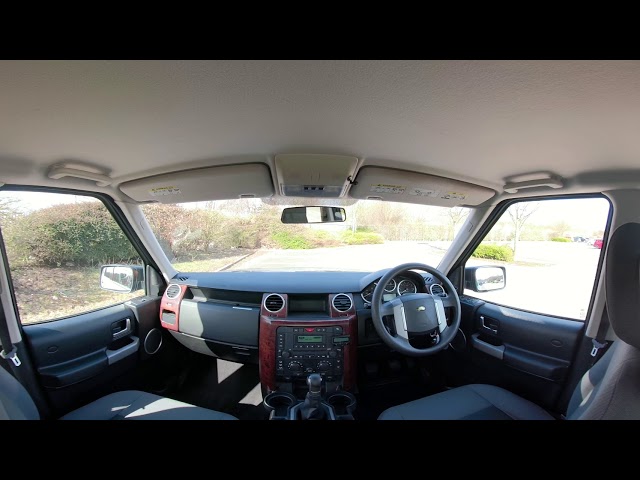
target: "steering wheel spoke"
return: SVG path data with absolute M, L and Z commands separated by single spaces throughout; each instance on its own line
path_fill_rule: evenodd
M 403 305 L 399 298 L 397 298 L 393 300 L 388 302 L 383 303 L 380 307 L 380 315 L 384 317 L 385 316 L 391 316 L 395 314 L 395 309 L 397 305 Z
M 445 308 L 452 307 L 456 307 L 456 300 L 460 300 L 455 298 L 451 295 L 447 295 L 446 297 L 437 297 Z
M 397 336 L 408 340 L 408 331 L 404 308 L 401 298 L 397 298 L 393 300 L 385 303 L 380 306 L 380 315 L 383 317 L 392 317 L 394 323 L 396 334 Z
M 433 297 L 437 320 L 439 333 L 442 334 L 447 328 L 447 320 L 444 308 L 444 300 L 440 297 L 436 296 Z

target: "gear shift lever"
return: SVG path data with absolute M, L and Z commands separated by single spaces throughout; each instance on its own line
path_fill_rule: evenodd
M 322 379 L 320 375 L 316 373 L 310 374 L 307 379 L 307 383 L 309 390 L 303 404 L 300 409 L 300 413 L 303 420 L 320 420 L 324 418 L 325 414 L 324 408 L 321 405 L 322 397 L 321 393 L 322 385 Z
M 320 375 L 316 373 L 307 376 L 307 384 L 309 387 L 309 394 L 316 396 L 320 398 L 321 395 L 322 379 Z

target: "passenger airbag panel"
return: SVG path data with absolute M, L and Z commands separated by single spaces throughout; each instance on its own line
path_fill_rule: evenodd
M 254 347 L 258 347 L 259 308 L 241 307 L 202 301 L 184 300 L 181 302 L 179 331 L 183 333 L 204 339 Z

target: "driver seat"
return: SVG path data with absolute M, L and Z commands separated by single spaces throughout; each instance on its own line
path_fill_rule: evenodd
M 607 249 L 605 286 L 606 290 L 607 310 L 612 328 L 618 338 L 600 360 L 586 372 L 576 387 L 570 401 L 566 415 L 567 419 L 640 419 L 640 279 L 638 275 L 638 267 L 640 260 L 640 223 L 627 223 L 615 230 Z M 378 420 L 496 420 L 507 419 L 530 420 L 553 420 L 553 416 L 535 404 L 499 387 L 480 384 L 470 384 L 387 409 L 379 416 Z

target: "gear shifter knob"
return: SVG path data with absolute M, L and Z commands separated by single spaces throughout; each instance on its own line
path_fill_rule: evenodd
M 309 388 L 309 393 L 314 394 L 320 394 L 322 386 L 322 379 L 320 375 L 316 373 L 312 373 L 314 374 L 309 375 L 307 379 L 307 384 Z

